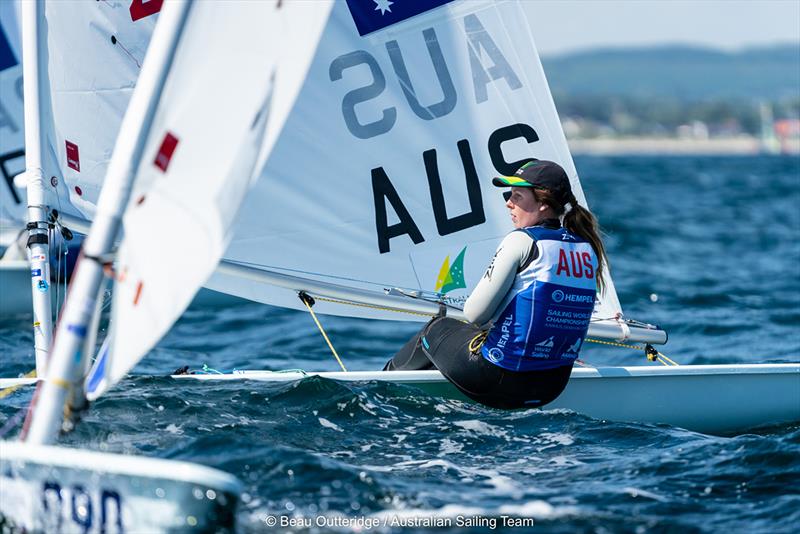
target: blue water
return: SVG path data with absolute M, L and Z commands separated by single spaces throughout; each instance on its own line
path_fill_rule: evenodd
M 375 384 L 348 385 L 315 379 L 284 385 L 183 383 L 160 377 L 185 364 L 197 367 L 337 370 L 336 364 L 307 314 L 247 304 L 233 308 L 190 310 L 129 379 L 95 404 L 77 430 L 62 441 L 71 446 L 192 461 L 226 470 L 243 480 L 246 492 L 238 516 L 246 531 L 260 532 L 268 515 L 316 520 L 317 516 L 359 518 L 449 517 L 453 527 L 435 532 L 460 531 L 455 521 L 484 521 L 474 532 L 498 531 L 513 532 L 795 532 L 800 520 L 800 425 L 787 425 L 758 429 L 744 435 L 717 437 L 661 425 L 604 422 L 573 413 L 506 412 L 424 396 L 412 388 Z M 584 157 L 575 159 L 589 200 L 605 229 L 615 284 L 627 316 L 662 325 L 671 335 L 663 352 L 682 364 L 800 361 L 800 160 L 796 157 Z M 376 369 L 416 330 L 418 325 L 323 317 L 327 331 L 351 369 Z M 32 336 L 26 319 L 0 323 L 1 376 L 28 372 L 33 361 Z M 590 364 L 646 364 L 640 352 L 589 345 L 581 355 Z M 0 426 L 27 404 L 29 389 L 0 400 Z M 503 527 L 502 516 L 533 519 L 534 527 Z M 373 531 L 428 532 L 422 527 Z

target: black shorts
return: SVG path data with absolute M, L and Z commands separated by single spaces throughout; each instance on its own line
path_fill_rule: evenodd
M 567 385 L 572 368 L 572 361 L 558 368 L 537 371 L 511 371 L 487 361 L 478 350 L 474 352 L 470 350 L 470 342 L 483 331 L 473 325 L 450 318 L 435 318 L 405 344 L 401 349 L 385 366 L 383 370 L 414 370 L 437 369 L 462 392 L 473 400 L 491 407 L 507 409 L 542 406 L 556 399 Z

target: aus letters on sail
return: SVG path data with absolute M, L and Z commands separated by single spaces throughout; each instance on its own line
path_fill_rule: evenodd
M 432 143 L 420 147 L 419 156 L 412 161 L 384 162 L 364 170 L 370 177 L 378 249 L 381 254 L 391 252 L 391 239 L 406 235 L 416 244 L 426 241 L 417 219 L 432 213 L 438 235 L 445 236 L 485 223 L 486 216 L 482 200 L 481 183 L 490 169 L 475 162 L 488 156 L 495 173 L 512 174 L 525 159 L 509 161 L 503 152 L 503 144 L 510 141 L 527 144 L 539 141 L 539 135 L 532 125 L 511 119 L 508 109 L 512 93 L 523 88 L 523 78 L 509 58 L 513 49 L 505 50 L 491 30 L 492 24 L 483 22 L 481 13 L 452 13 L 453 20 L 423 21 L 407 32 L 380 31 L 369 37 L 371 46 L 338 55 L 329 65 L 329 79 L 340 93 L 341 118 L 349 134 L 362 141 L 366 151 L 385 135 L 392 138 L 385 142 L 419 145 L 428 138 Z M 414 182 L 418 191 L 427 190 L 428 199 L 414 198 L 409 203 L 399 191 L 398 183 Z M 447 194 L 442 182 L 455 184 L 455 173 L 464 180 Z M 446 135 L 416 135 L 425 129 L 448 130 Z M 452 143 L 436 146 L 433 139 L 453 139 Z M 442 163 L 460 161 L 460 169 Z M 451 214 L 455 210 L 450 204 L 460 207 L 461 214 Z M 397 148 L 408 155 L 408 147 Z M 506 116 L 505 124 L 495 125 Z

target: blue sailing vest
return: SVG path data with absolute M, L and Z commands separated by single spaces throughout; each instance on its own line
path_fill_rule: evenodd
M 481 350 L 484 358 L 495 365 L 514 371 L 544 370 L 570 364 L 576 359 L 587 332 L 596 296 L 596 276 L 598 260 L 589 242 L 563 228 L 552 229 L 539 226 L 524 229 L 535 241 L 533 246 L 538 247 L 538 255 L 517 275 L 509 292 L 499 307 L 501 311 L 494 323 Z

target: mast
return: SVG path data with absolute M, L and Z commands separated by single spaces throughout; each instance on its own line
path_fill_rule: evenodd
M 37 376 L 44 377 L 48 360 L 48 353 L 53 341 L 53 317 L 51 304 L 48 225 L 42 157 L 43 150 L 40 82 L 43 68 L 40 61 L 40 18 L 43 4 L 39 2 L 22 2 L 22 13 L 23 74 L 24 84 L 25 170 L 27 185 L 28 254 L 31 270 L 35 357 Z
M 103 277 L 103 266 L 108 260 L 121 226 L 122 216 L 128 203 L 136 173 L 153 119 L 191 4 L 188 0 L 165 3 L 151 42 L 137 86 L 123 121 L 102 192 L 98 201 L 96 216 L 85 242 L 81 258 L 75 272 L 71 290 L 60 321 L 50 363 L 45 381 L 40 384 L 39 398 L 31 413 L 30 427 L 25 440 L 33 444 L 46 444 L 54 441 L 61 426 L 62 412 L 72 408 L 64 406 L 69 391 L 82 387 L 83 371 L 79 356 L 90 327 Z

